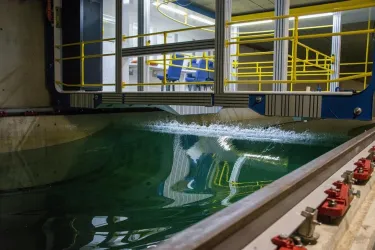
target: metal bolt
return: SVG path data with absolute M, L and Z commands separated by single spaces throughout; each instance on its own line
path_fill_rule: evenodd
M 328 206 L 331 207 L 335 207 L 337 204 L 335 200 L 329 200 L 328 202 Z
M 284 239 L 288 239 L 289 237 L 289 235 L 285 234 L 281 234 L 280 233 L 279 238 Z
M 354 114 L 357 116 L 361 114 L 362 113 L 362 109 L 360 107 L 356 107 L 354 110 Z
M 256 103 L 261 103 L 262 101 L 262 97 L 261 96 L 257 96 L 256 99 Z
M 98 94 L 97 96 L 96 94 L 94 98 L 96 99 L 94 100 L 96 100 L 100 99 L 99 98 Z

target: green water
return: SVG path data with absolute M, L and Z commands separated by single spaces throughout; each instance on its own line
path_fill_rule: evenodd
M 37 188 L 17 190 L 2 193 L 0 197 L 1 212 L 0 221 L 2 249 L 142 249 L 154 246 L 178 232 L 201 220 L 279 178 L 287 174 L 345 141 L 347 137 L 329 136 L 320 134 L 287 132 L 276 128 L 264 129 L 223 125 L 202 126 L 191 124 L 167 123 L 159 123 L 141 127 L 125 127 L 112 125 L 88 138 L 56 146 L 13 154 L 0 154 L 0 161 L 7 168 L 2 168 L 2 180 L 16 186 L 15 175 L 10 169 L 20 162 L 14 159 L 22 158 L 27 171 L 33 171 L 33 180 L 50 178 L 57 182 L 50 185 L 43 185 Z M 60 179 L 55 176 L 66 176 Z

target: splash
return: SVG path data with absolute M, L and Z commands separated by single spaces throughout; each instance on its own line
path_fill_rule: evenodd
M 171 121 L 169 122 L 159 122 L 144 124 L 144 129 L 159 133 L 163 133 L 183 135 L 192 135 L 206 137 L 216 137 L 228 139 L 233 139 L 255 141 L 294 144 L 317 144 L 329 141 L 333 143 L 338 141 L 342 141 L 346 138 L 325 134 L 321 134 L 312 133 L 307 131 L 300 133 L 293 131 L 288 131 L 275 127 L 256 127 L 237 125 L 217 124 L 203 125 L 192 123 L 181 123 L 177 121 Z

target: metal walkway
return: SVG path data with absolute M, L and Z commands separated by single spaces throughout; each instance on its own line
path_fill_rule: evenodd
M 255 18 L 249 16 L 239 19 L 231 18 L 230 13 L 232 1 L 217 1 L 215 22 L 209 25 L 195 26 L 185 22 L 187 28 L 147 33 L 142 25 L 137 28 L 144 31 L 136 35 L 124 35 L 122 24 L 122 1 L 116 1 L 116 16 L 112 18 L 116 29 L 115 37 L 96 40 L 80 41 L 62 44 L 63 30 L 60 26 L 54 29 L 55 44 L 55 86 L 59 96 L 66 99 L 65 105 L 81 108 L 96 108 L 140 106 L 158 106 L 178 114 L 214 113 L 224 107 L 247 107 L 262 115 L 276 116 L 370 120 L 373 116 L 373 95 L 375 87 L 370 66 L 372 61 L 369 55 L 372 50 L 371 36 L 375 31 L 372 26 L 373 21 L 372 8 L 375 4 L 373 1 L 351 1 L 319 7 L 312 13 L 293 14 Z M 364 61 L 341 62 L 341 38 L 357 36 L 366 36 Z M 111 78 L 114 82 L 93 82 L 93 77 L 89 77 L 91 70 L 91 60 L 101 59 L 109 62 L 107 58 L 115 59 Z M 341 17 L 343 15 L 361 15 L 361 21 L 367 22 L 367 27 L 345 31 L 341 30 Z M 271 23 L 271 27 L 285 21 L 293 26 L 284 30 L 284 35 L 278 34 L 278 30 L 266 29 L 250 32 L 241 31 L 239 27 Z M 192 41 L 168 42 L 168 35 L 187 33 L 196 31 L 208 33 L 206 37 Z M 313 45 L 318 39 L 332 39 L 332 54 L 323 52 Z M 326 17 L 333 19 L 329 25 L 308 25 L 311 19 Z M 176 1 L 158 1 L 155 5 L 158 11 L 169 20 L 176 20 L 162 12 L 162 7 Z M 100 45 L 104 48 L 110 47 L 111 53 L 92 53 L 92 45 Z M 273 44 L 267 51 L 256 51 L 248 52 L 249 48 L 262 46 L 269 47 Z M 73 78 L 67 69 L 78 66 L 79 74 Z M 340 89 L 339 84 L 354 84 L 356 89 Z M 141 17 L 146 15 L 146 7 L 142 5 L 138 12 Z M 287 53 L 281 64 L 276 60 L 280 53 Z M 277 49 L 281 46 L 291 47 L 291 53 Z M 135 79 L 129 78 L 132 70 L 138 71 Z M 55 8 L 61 8 L 60 1 L 55 0 Z M 183 106 L 193 106 L 198 107 L 194 111 Z M 64 82 L 74 78 L 78 82 Z M 328 27 L 333 32 L 325 32 Z M 177 9 L 182 8 L 176 4 Z

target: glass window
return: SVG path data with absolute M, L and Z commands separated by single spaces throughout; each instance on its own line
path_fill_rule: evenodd
M 129 92 L 135 92 L 140 91 L 138 87 L 142 86 L 144 92 L 161 92 L 165 91 L 188 92 L 212 92 L 213 88 L 214 72 L 214 53 L 211 49 L 206 51 L 182 52 L 171 53 L 166 55 L 166 69 L 165 73 L 166 79 L 164 82 L 164 59 L 163 55 L 152 55 L 143 57 L 145 68 L 144 79 L 143 83 L 138 82 L 137 76 L 138 72 L 138 58 L 123 58 L 129 62 L 128 66 L 124 65 L 123 72 L 123 78 L 125 85 L 122 91 Z M 124 77 L 130 76 L 126 82 Z

